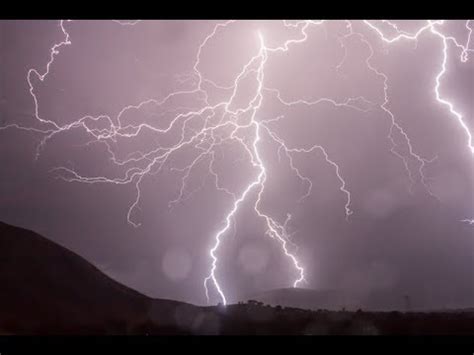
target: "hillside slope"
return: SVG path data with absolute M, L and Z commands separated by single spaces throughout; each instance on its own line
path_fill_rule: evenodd
M 149 322 L 150 312 L 155 313 L 154 319 L 156 323 L 170 324 L 168 312 L 181 303 L 167 300 L 153 300 L 111 279 L 80 256 L 31 231 L 0 223 L 0 329 L 17 333 L 31 334 L 80 333 L 121 333 L 136 332 L 133 328 Z

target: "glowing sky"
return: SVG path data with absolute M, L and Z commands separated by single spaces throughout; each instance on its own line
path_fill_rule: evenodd
M 235 301 L 247 294 L 278 287 L 338 288 L 359 294 L 381 289 L 412 295 L 420 306 L 472 306 L 474 261 L 473 226 L 468 223 L 474 216 L 474 154 L 472 150 L 474 75 L 471 21 L 264 21 L 1 21 L 0 197 L 0 220 L 35 230 L 82 255 L 112 277 L 151 296 L 179 299 L 196 303 Z

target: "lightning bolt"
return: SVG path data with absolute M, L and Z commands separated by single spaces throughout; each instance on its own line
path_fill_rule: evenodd
M 461 50 L 460 56 L 460 60 L 464 63 L 468 61 L 470 53 L 474 51 L 474 49 L 469 48 L 471 39 L 472 29 L 470 25 L 471 20 L 466 21 L 465 27 L 468 31 L 468 37 L 467 41 L 464 45 L 459 43 L 453 36 L 448 36 L 439 31 L 438 26 L 443 25 L 446 21 L 441 20 L 439 21 L 427 21 L 427 25 L 423 26 L 414 34 L 410 34 L 399 30 L 397 26 L 389 21 L 383 21 L 388 23 L 397 31 L 397 35 L 391 38 L 383 34 L 383 32 L 376 26 L 367 21 L 363 21 L 366 24 L 378 34 L 380 39 L 386 43 L 391 44 L 401 40 L 407 40 L 418 41 L 421 35 L 428 30 L 441 39 L 443 45 L 442 56 L 442 61 L 440 70 L 436 76 L 435 80 L 436 84 L 434 89 L 436 96 L 436 100 L 441 104 L 446 106 L 453 117 L 456 118 L 459 124 L 466 134 L 467 140 L 467 147 L 470 152 L 474 154 L 473 138 L 468 126 L 464 120 L 463 115 L 454 109 L 454 104 L 447 99 L 442 97 L 440 91 L 442 78 L 445 74 L 447 70 L 448 54 L 449 43 L 451 43 Z
M 310 100 L 285 98 L 278 88 L 268 87 L 265 82 L 266 66 L 269 57 L 281 55 L 310 40 L 309 29 L 314 27 L 326 29 L 324 20 L 302 21 L 282 21 L 283 27 L 297 31 L 295 36 L 276 46 L 268 45 L 261 31 L 257 31 L 255 38 L 259 49 L 246 63 L 230 85 L 223 85 L 206 77 L 200 69 L 202 54 L 213 40 L 238 22 L 233 20 L 217 23 L 198 45 L 191 72 L 175 77 L 180 89 L 160 99 L 152 98 L 125 106 L 115 117 L 105 114 L 95 116 L 87 115 L 62 125 L 54 121 L 41 117 L 38 98 L 35 92 L 36 84 L 45 82 L 57 57 L 64 48 L 73 45 L 67 28 L 71 20 L 62 20 L 58 23 L 64 38 L 50 47 L 50 56 L 43 71 L 33 68 L 27 71 L 27 80 L 34 105 L 34 118 L 40 128 L 11 124 L 0 128 L 4 130 L 11 128 L 30 131 L 42 136 L 36 151 L 37 160 L 48 141 L 58 134 L 76 129 L 84 130 L 91 139 L 86 145 L 99 144 L 104 146 L 113 165 L 124 170 L 123 174 L 115 177 L 101 176 L 84 176 L 74 169 L 62 166 L 51 169 L 57 177 L 66 181 L 91 184 L 102 183 L 133 186 L 137 193 L 127 212 L 127 221 L 134 227 L 140 226 L 133 216 L 135 210 L 139 208 L 142 193 L 141 184 L 145 177 L 168 171 L 180 176 L 180 188 L 176 198 L 169 202 L 170 208 L 189 198 L 206 184 L 209 177 L 217 190 L 232 201 L 222 225 L 213 236 L 213 242 L 209 249 L 210 269 L 203 283 L 207 300 L 211 301 L 210 286 L 212 286 L 221 302 L 227 305 L 228 299 L 218 277 L 219 251 L 231 227 L 235 228 L 236 216 L 245 204 L 250 204 L 254 213 L 263 223 L 265 234 L 280 246 L 282 253 L 294 270 L 293 286 L 297 287 L 306 282 L 304 269 L 297 257 L 297 246 L 290 238 L 286 228 L 292 214 L 282 223 L 265 211 L 262 198 L 266 191 L 268 172 L 261 149 L 263 143 L 275 145 L 279 161 L 286 161 L 289 168 L 307 189 L 297 202 L 302 203 L 312 194 L 313 181 L 298 168 L 293 157 L 299 155 L 321 154 L 339 182 L 339 192 L 345 197 L 344 212 L 347 221 L 354 212 L 351 208 L 351 194 L 343 175 L 343 170 L 322 145 L 296 146 L 285 141 L 277 132 L 275 128 L 281 120 L 292 119 L 284 115 L 266 118 L 260 110 L 265 99 L 272 96 L 284 107 L 330 105 L 337 110 L 353 110 L 364 113 L 378 111 L 390 121 L 390 127 L 387 137 L 391 144 L 390 152 L 401 161 L 410 182 L 409 191 L 419 182 L 431 196 L 436 197 L 431 190 L 423 169 L 437 157 L 425 158 L 416 151 L 411 139 L 390 108 L 389 77 L 371 62 L 375 52 L 373 43 L 362 29 L 368 30 L 386 46 L 405 41 L 418 42 L 422 35 L 429 34 L 439 39 L 442 45 L 440 68 L 434 78 L 435 99 L 456 121 L 465 133 L 468 150 L 474 155 L 473 138 L 465 119 L 450 100 L 442 96 L 442 82 L 447 70 L 451 46 L 458 51 L 460 62 L 466 63 L 473 50 L 470 46 L 472 30 L 470 19 L 464 24 L 469 38 L 464 44 L 441 30 L 446 21 L 426 21 L 417 31 L 410 33 L 402 30 L 392 21 L 344 21 L 346 32 L 336 38 L 344 50 L 344 56 L 335 67 L 339 73 L 343 68 L 347 52 L 346 42 L 353 39 L 360 41 L 368 50 L 369 54 L 365 61 L 367 67 L 379 80 L 383 97 L 383 102 L 374 102 L 362 96 L 350 97 L 342 101 L 329 97 L 321 97 Z M 227 144 L 234 144 L 241 148 L 242 157 L 252 168 L 252 178 L 241 191 L 233 191 L 225 185 L 215 167 L 218 151 Z M 178 137 L 171 143 L 157 144 L 151 149 L 130 153 L 124 157 L 119 155 L 115 148 L 120 142 L 137 137 L 146 132 L 156 135 L 157 141 L 166 136 Z M 148 108 L 153 107 L 173 116 L 170 122 L 164 127 L 147 123 L 124 124 L 123 119 L 126 114 Z M 254 79 L 257 84 L 245 107 L 238 107 L 237 99 L 243 80 Z M 208 172 L 198 187 L 190 190 L 189 185 L 194 172 L 203 164 Z M 193 156 L 182 166 L 172 160 L 178 153 L 186 150 L 192 151 Z M 188 98 L 196 101 L 189 107 L 165 108 L 179 98 Z M 139 26 L 141 20 L 113 20 L 118 26 Z M 211 94 L 211 88 L 227 95 L 225 99 L 215 101 Z M 97 128 L 93 125 L 98 122 L 105 122 L 105 127 Z M 384 32 L 383 26 L 390 28 L 391 36 Z M 474 225 L 474 220 L 466 219 L 461 221 Z

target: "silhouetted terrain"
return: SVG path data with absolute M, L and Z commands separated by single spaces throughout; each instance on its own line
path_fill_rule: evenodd
M 474 334 L 474 310 L 428 313 L 377 312 L 313 311 L 294 308 L 272 307 L 256 301 L 223 307 L 201 307 L 169 300 L 151 299 L 118 283 L 106 276 L 80 256 L 30 231 L 0 223 L 0 333 L 5 334 L 244 334 L 371 334 Z M 310 293 L 302 292 L 306 299 Z M 322 295 L 326 299 L 331 295 Z
M 122 333 L 145 322 L 151 308 L 157 308 L 151 299 L 112 280 L 80 256 L 30 231 L 0 223 L 0 328 L 8 332 L 31 333 Z M 160 300 L 159 304 L 166 308 L 177 303 L 173 301 Z
M 405 295 L 389 290 L 371 290 L 365 293 L 359 292 L 350 292 L 347 290 L 320 290 L 297 288 L 283 288 L 252 295 L 249 298 L 271 305 L 275 306 L 279 305 L 283 306 L 314 310 L 322 309 L 333 310 L 341 310 L 342 308 L 355 311 L 359 309 L 378 311 L 385 311 L 406 310 Z M 419 309 L 415 307 L 411 310 Z

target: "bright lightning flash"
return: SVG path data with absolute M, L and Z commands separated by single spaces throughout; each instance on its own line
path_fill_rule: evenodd
M 356 38 L 366 45 L 370 53 L 365 62 L 367 66 L 380 80 L 384 98 L 383 102 L 372 102 L 362 96 L 348 98 L 341 102 L 328 97 L 323 97 L 313 101 L 285 99 L 279 90 L 265 86 L 265 71 L 268 58 L 290 51 L 293 47 L 310 40 L 308 29 L 314 26 L 324 28 L 327 21 L 282 21 L 286 29 L 297 29 L 298 35 L 276 47 L 268 46 L 261 32 L 255 33 L 255 39 L 258 43 L 258 52 L 251 56 L 231 85 L 226 87 L 220 86 L 204 76 L 200 70 L 201 56 L 209 42 L 238 21 L 228 21 L 217 24 L 199 45 L 193 67 L 193 73 L 179 78 L 179 82 L 193 82 L 193 89 L 176 91 L 159 100 L 152 98 L 133 105 L 126 105 L 116 117 L 87 115 L 65 125 L 41 117 L 34 82 L 44 82 L 61 50 L 72 43 L 67 27 L 71 21 L 60 21 L 59 26 L 64 36 L 62 41 L 53 45 L 50 50 L 50 57 L 43 72 L 33 68 L 28 71 L 27 78 L 30 93 L 34 102 L 34 118 L 43 128 L 24 127 L 17 124 L 0 127 L 0 131 L 10 128 L 32 131 L 43 136 L 36 150 L 36 159 L 45 145 L 54 135 L 75 129 L 83 129 L 91 138 L 91 142 L 104 144 L 112 162 L 125 170 L 122 177 L 83 176 L 73 169 L 65 167 L 53 168 L 59 177 L 69 182 L 90 183 L 108 183 L 120 185 L 132 184 L 136 190 L 136 196 L 127 213 L 127 221 L 136 228 L 141 224 L 131 217 L 141 198 L 141 183 L 145 176 L 161 172 L 175 154 L 182 150 L 192 148 L 196 156 L 183 168 L 171 167 L 171 171 L 182 173 L 179 195 L 170 203 L 170 207 L 182 201 L 192 193 L 186 192 L 188 180 L 198 164 L 205 162 L 216 189 L 232 199 L 232 207 L 226 214 L 223 226 L 213 235 L 213 244 L 209 251 L 211 262 L 210 274 L 203 280 L 208 303 L 211 299 L 209 285 L 213 287 L 222 303 L 227 304 L 228 300 L 218 278 L 219 250 L 244 203 L 251 203 L 256 216 L 262 220 L 268 236 L 277 242 L 295 272 L 294 287 L 301 285 L 305 280 L 305 271 L 296 255 L 297 247 L 290 241 L 286 228 L 289 218 L 282 224 L 265 212 L 262 203 L 268 177 L 264 159 L 260 150 L 263 141 L 272 141 L 277 147 L 280 161 L 283 154 L 291 170 L 306 187 L 306 193 L 299 199 L 300 203 L 311 194 L 313 182 L 299 170 L 293 159 L 295 155 L 320 153 L 339 181 L 340 192 L 345 196 L 344 210 L 347 221 L 351 215 L 351 194 L 343 177 L 342 169 L 329 155 L 323 146 L 316 145 L 308 147 L 292 146 L 278 135 L 272 127 L 286 117 L 282 116 L 264 119 L 258 114 L 266 95 L 272 95 L 283 105 L 289 107 L 301 105 L 314 106 L 323 103 L 330 104 L 336 109 L 355 110 L 364 112 L 378 111 L 390 121 L 389 139 L 392 153 L 401 160 L 411 183 L 410 192 L 415 182 L 420 182 L 429 194 L 436 197 L 430 190 L 424 171 L 425 166 L 436 158 L 428 159 L 415 152 L 411 140 L 390 109 L 389 88 L 389 78 L 371 62 L 374 52 L 373 45 L 367 36 L 354 28 L 369 29 L 384 45 L 392 45 L 398 42 L 411 41 L 418 42 L 423 34 L 430 34 L 439 39 L 442 45 L 439 70 L 434 76 L 436 101 L 445 108 L 463 130 L 466 138 L 466 147 L 474 156 L 474 142 L 465 118 L 442 93 L 442 81 L 448 67 L 448 58 L 458 50 L 461 63 L 467 62 L 473 50 L 470 46 L 472 30 L 470 19 L 464 24 L 469 37 L 464 44 L 442 32 L 445 21 L 428 21 L 413 34 L 400 30 L 395 23 L 388 21 L 345 21 L 346 33 L 337 39 L 347 53 L 346 42 L 352 38 Z M 222 186 L 219 175 L 215 169 L 215 159 L 216 149 L 228 142 L 239 144 L 255 171 L 255 175 L 242 191 L 232 191 Z M 199 99 L 200 107 L 194 110 L 180 110 L 166 128 L 157 128 L 150 124 L 123 125 L 121 119 L 125 113 L 152 105 L 160 108 L 175 98 L 193 95 Z M 158 145 L 147 152 L 138 151 L 121 160 L 114 151 L 113 144 L 118 139 L 130 139 L 148 131 L 160 137 L 177 131 L 180 139 L 172 145 Z M 242 81 L 251 77 L 255 78 L 257 85 L 245 108 L 233 109 Z M 228 92 L 227 98 L 211 105 L 207 85 Z M 120 21 L 113 21 L 122 27 L 140 25 L 140 20 Z M 100 129 L 92 127 L 91 122 L 106 121 L 109 127 Z M 394 35 L 390 36 L 381 29 L 387 26 Z M 416 162 L 418 169 L 410 168 L 410 162 Z M 462 221 L 474 225 L 474 220 L 466 219 Z M 201 124 L 199 128 L 189 127 L 197 122 Z M 400 147 L 405 147 L 406 153 L 400 153 Z M 345 58 L 336 67 L 343 65 Z M 396 136 L 403 138 L 397 141 Z

